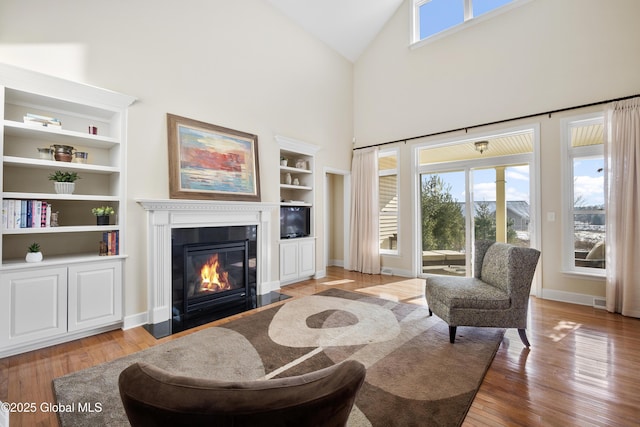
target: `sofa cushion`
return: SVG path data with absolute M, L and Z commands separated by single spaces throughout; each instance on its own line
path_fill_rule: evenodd
M 509 253 L 512 248 L 510 245 L 499 243 L 495 243 L 488 248 L 483 259 L 480 279 L 485 282 L 501 290 L 506 293 L 509 292 L 508 286 L 509 280 Z
M 459 309 L 507 309 L 512 305 L 509 297 L 505 292 L 500 289 L 490 285 L 477 278 L 463 278 L 451 276 L 441 276 L 431 275 L 426 278 L 429 290 L 429 299 L 433 298 L 448 306 L 450 310 Z

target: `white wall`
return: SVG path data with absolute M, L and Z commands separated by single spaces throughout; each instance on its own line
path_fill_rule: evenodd
M 640 1 L 633 0 L 533 0 L 523 6 L 415 49 L 408 48 L 410 29 L 410 0 L 406 0 L 373 43 L 357 62 L 354 71 L 354 130 L 358 146 L 362 146 L 448 130 L 640 93 L 640 54 L 640 26 L 636 23 L 640 12 Z M 549 118 L 545 116 L 505 125 L 514 126 L 526 123 L 539 123 L 541 128 L 541 214 L 546 220 L 546 212 L 561 213 L 560 176 L 560 137 L 559 118 L 568 115 L 564 113 Z M 542 221 L 543 287 L 547 290 L 604 296 L 604 281 L 581 279 L 562 274 L 560 270 L 562 221 Z M 409 205 L 411 143 L 400 144 L 402 167 L 401 185 L 404 210 L 401 217 L 402 225 L 412 221 Z M 401 227 L 401 257 L 383 259 L 383 264 L 401 270 L 410 270 L 413 232 L 409 227 Z M 574 112 L 595 111 L 593 108 Z
M 130 316 L 146 311 L 146 216 L 135 198 L 168 198 L 167 112 L 258 135 L 262 201 L 279 202 L 278 147 L 272 136 L 279 134 L 322 146 L 316 160 L 317 171 L 322 171 L 325 166 L 348 170 L 350 164 L 352 131 L 352 64 L 293 24 L 267 2 L 259 0 L 230 1 L 220 0 L 191 0 L 184 2 L 164 0 L 61 1 L 37 0 L 1 0 L 0 5 L 0 61 L 79 81 L 134 96 L 139 99 L 129 110 L 127 245 L 129 258 L 126 263 L 125 315 Z M 316 191 L 317 268 L 323 269 L 324 257 L 322 191 Z M 273 248 L 272 282 L 278 280 L 278 249 Z M 277 211 L 273 220 L 272 236 L 278 237 Z M 316 185 L 321 188 L 324 177 L 317 172 Z

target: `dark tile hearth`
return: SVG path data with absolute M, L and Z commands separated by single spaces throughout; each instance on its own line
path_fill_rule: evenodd
M 262 307 L 273 303 L 291 298 L 290 296 L 276 292 L 270 292 L 269 294 L 261 295 L 253 295 L 248 307 L 243 303 L 228 306 L 214 312 L 210 312 L 203 315 L 184 320 L 177 316 L 170 320 L 156 324 L 149 324 L 143 325 L 143 328 L 148 331 L 151 335 L 158 339 L 211 322 L 256 308 Z

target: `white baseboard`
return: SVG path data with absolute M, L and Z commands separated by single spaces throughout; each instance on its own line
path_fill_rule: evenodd
M 403 277 L 414 278 L 415 276 L 413 273 L 408 270 L 392 268 L 388 267 L 382 267 L 381 272 L 382 275 L 398 276 Z
M 574 293 L 570 292 L 547 289 L 542 288 L 542 298 L 555 301 L 570 303 L 581 305 L 590 306 L 601 309 L 606 309 L 606 301 L 604 297 L 585 294 Z
M 328 266 L 333 266 L 340 267 L 344 268 L 344 260 L 340 260 L 332 259 L 328 261 Z
M 122 329 L 125 330 L 144 325 L 148 323 L 148 312 L 143 312 L 128 316 L 125 316 Z
M 315 279 L 321 279 L 325 277 L 326 277 L 326 269 L 322 269 L 324 270 L 318 270 L 313 277 Z
M 24 344 L 15 345 L 0 351 L 0 359 L 22 353 L 72 341 L 79 339 L 122 328 L 122 322 L 116 322 L 112 324 L 96 328 L 75 332 L 71 332 L 58 336 Z

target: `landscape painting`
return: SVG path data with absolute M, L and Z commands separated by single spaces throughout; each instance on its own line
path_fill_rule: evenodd
M 260 201 L 257 136 L 255 135 L 170 114 L 167 114 L 169 144 L 170 198 L 254 201 Z

